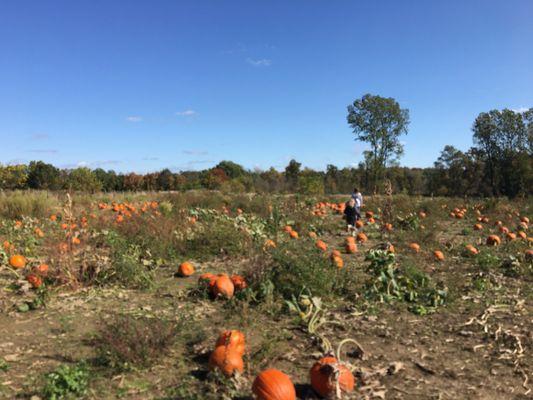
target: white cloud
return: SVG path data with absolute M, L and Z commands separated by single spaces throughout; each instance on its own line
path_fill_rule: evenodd
M 247 58 L 246 61 L 249 64 L 255 67 L 267 67 L 272 65 L 272 60 L 268 59 L 257 59 Z
M 125 119 L 129 122 L 141 122 L 143 120 L 142 117 L 138 116 L 129 116 Z
M 529 110 L 529 108 L 527 107 L 520 107 L 516 109 L 513 109 L 511 110 L 517 113 L 523 113 Z
M 207 155 L 208 153 L 207 151 L 201 150 L 185 150 L 184 149 L 183 154 L 188 155 Z
M 176 115 L 181 116 L 189 117 L 194 116 L 196 116 L 198 113 L 195 111 L 191 109 L 188 109 L 183 111 L 177 112 L 176 111 Z

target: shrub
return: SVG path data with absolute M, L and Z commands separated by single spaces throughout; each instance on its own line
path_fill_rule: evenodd
M 99 360 L 105 365 L 118 370 L 126 370 L 136 367 L 149 367 L 155 359 L 165 353 L 167 349 L 174 341 L 177 329 L 175 324 L 158 318 L 142 317 L 136 317 L 125 314 L 114 315 L 111 321 L 102 321 L 95 343 Z
M 82 362 L 72 366 L 66 365 L 59 366 L 56 370 L 49 373 L 45 376 L 45 385 L 42 393 L 45 399 L 51 400 L 68 399 L 78 399 L 86 394 L 89 381 L 89 372 L 85 363 Z

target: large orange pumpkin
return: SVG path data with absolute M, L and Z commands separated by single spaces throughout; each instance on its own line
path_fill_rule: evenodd
M 357 252 L 357 247 L 356 243 L 347 243 L 345 247 L 346 253 L 351 254 L 353 254 Z
M 328 356 L 322 358 L 313 365 L 310 372 L 311 387 L 321 396 L 327 398 L 336 397 L 337 385 L 341 391 L 341 392 L 348 393 L 353 391 L 355 383 L 355 378 L 349 369 L 343 364 L 338 362 L 338 360 L 334 357 Z
M 267 369 L 259 374 L 254 381 L 252 387 L 252 391 L 258 400 L 296 400 L 296 392 L 293 384 L 291 380 L 287 375 L 280 371 L 275 369 Z
M 338 256 L 334 256 L 332 259 L 333 263 L 338 267 L 336 268 L 343 268 L 344 264 L 342 257 Z
M 363 243 L 367 241 L 368 239 L 365 233 L 361 232 L 357 234 L 356 240 L 359 242 Z
M 24 268 L 26 264 L 26 260 L 24 256 L 20 255 L 13 255 L 9 258 L 9 262 L 10 266 L 16 269 L 20 269 Z
M 211 354 L 209 360 L 209 367 L 211 370 L 218 369 L 227 377 L 233 376 L 232 375 L 237 372 L 242 373 L 244 370 L 244 363 L 241 354 L 236 350 L 226 346 L 218 346 Z
M 234 285 L 230 278 L 226 275 L 219 275 L 216 279 L 212 288 L 212 293 L 214 297 L 222 297 L 229 298 L 233 297 L 234 291 Z
M 324 241 L 320 240 L 317 240 L 315 244 L 316 248 L 317 248 L 322 251 L 325 252 L 327 251 L 327 245 Z

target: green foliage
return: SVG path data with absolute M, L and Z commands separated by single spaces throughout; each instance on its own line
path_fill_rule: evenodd
M 24 217 L 36 217 L 41 218 L 47 216 L 54 207 L 58 206 L 59 202 L 57 197 L 49 192 L 39 191 L 26 192 L 22 191 L 16 191 L 8 194 L 4 193 L 0 193 L 0 216 L 9 219 L 21 219 Z
M 45 399 L 49 400 L 72 399 L 80 399 L 86 395 L 89 381 L 89 372 L 86 364 L 82 362 L 72 366 L 67 365 L 63 365 L 59 367 L 54 371 L 47 374 L 45 377 L 46 382 L 42 393 Z
M 445 302 L 447 295 L 447 290 L 444 288 L 439 288 L 432 282 L 431 278 L 413 266 L 405 266 L 400 268 L 396 261 L 395 254 L 384 250 L 370 250 L 365 258 L 369 263 L 367 270 L 373 277 L 367 282 L 366 298 L 371 299 L 378 300 L 382 302 L 390 302 L 394 300 L 400 301 L 404 301 L 411 304 L 410 311 L 419 315 L 423 315 L 434 311 Z
M 84 167 L 80 167 L 73 170 L 69 173 L 65 185 L 67 189 L 71 190 L 87 192 L 93 193 L 102 190 L 102 184 L 95 174 L 88 168 Z

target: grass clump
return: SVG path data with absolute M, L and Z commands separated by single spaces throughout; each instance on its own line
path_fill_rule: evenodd
M 99 360 L 102 364 L 121 371 L 150 366 L 157 358 L 164 354 L 173 343 L 178 329 L 175 324 L 159 318 L 137 317 L 125 314 L 114 315 L 111 321 L 102 321 L 96 340 L 96 346 Z

